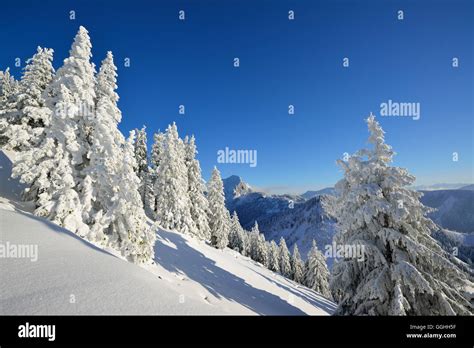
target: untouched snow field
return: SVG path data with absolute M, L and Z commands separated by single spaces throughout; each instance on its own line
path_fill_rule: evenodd
M 10 178 L 12 153 L 0 151 L 0 243 L 4 246 L 30 245 L 32 251 L 37 247 L 37 260 L 30 258 L 0 257 L 0 314 L 178 314 L 230 314 L 245 315 L 249 314 L 272 315 L 330 315 L 335 308 L 335 304 L 312 291 L 268 270 L 248 258 L 228 249 L 218 251 L 204 243 L 171 231 L 159 230 L 155 251 L 155 265 L 139 266 L 126 262 L 113 251 L 101 249 L 76 236 L 71 232 L 32 214 L 32 206 L 20 200 L 21 184 Z

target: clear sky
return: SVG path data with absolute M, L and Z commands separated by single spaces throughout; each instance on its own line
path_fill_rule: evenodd
M 380 116 L 380 104 L 387 101 L 420 103 L 420 120 L 407 117 L 378 117 L 388 140 L 397 153 L 395 164 L 406 168 L 417 177 L 417 184 L 473 182 L 474 151 L 473 128 L 474 107 L 473 64 L 474 1 L 464 1 L 294 1 L 257 0 L 221 1 L 95 1 L 89 0 L 59 1 L 1 1 L 0 70 L 8 66 L 17 78 L 22 68 L 13 66 L 17 57 L 23 61 L 34 54 L 37 45 L 53 48 L 55 52 L 54 66 L 58 68 L 66 56 L 79 25 L 87 27 L 92 40 L 94 61 L 98 66 L 108 50 L 113 51 L 118 69 L 120 104 L 124 119 L 119 127 L 126 135 L 129 130 L 147 124 L 150 144 L 153 131 L 162 129 L 175 120 L 181 135 L 195 134 L 204 178 L 209 178 L 212 167 L 217 164 L 224 177 L 236 174 L 252 185 L 274 192 L 300 192 L 332 185 L 342 176 L 334 161 L 346 152 L 352 153 L 367 144 L 367 130 L 363 119 L 371 112 Z M 217 163 L 217 151 L 224 148 L 257 150 L 257 166 Z M 185 10 L 186 21 L 179 21 L 178 10 Z M 397 20 L 397 10 L 404 10 L 404 21 Z M 452 57 L 459 58 L 459 68 L 452 68 Z M 289 104 L 295 105 L 295 115 L 288 115 Z M 288 10 L 295 11 L 295 20 L 288 20 Z M 185 116 L 178 113 L 179 104 L 185 105 Z M 343 68 L 343 57 L 349 57 L 349 67 Z M 240 68 L 233 67 L 235 57 L 240 58 Z M 124 67 L 124 58 L 130 58 L 130 67 Z M 75 11 L 75 20 L 70 20 L 70 10 Z M 458 161 L 453 161 L 453 152 L 458 152 Z

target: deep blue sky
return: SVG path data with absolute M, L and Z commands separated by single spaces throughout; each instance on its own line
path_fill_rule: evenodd
M 473 36 L 474 10 L 473 1 L 289 1 L 259 0 L 249 1 L 90 1 L 7 1 L 2 3 L 0 70 L 9 66 L 17 78 L 21 69 L 14 67 L 15 57 L 26 59 L 34 53 L 37 45 L 54 48 L 55 54 L 54 67 L 60 67 L 80 24 L 88 29 L 92 40 L 94 61 L 98 65 L 108 50 L 112 50 L 118 64 L 120 105 L 123 115 L 121 130 L 127 134 L 130 129 L 146 124 L 151 142 L 152 133 L 176 120 L 180 134 L 195 134 L 205 179 L 217 161 L 217 151 L 227 146 L 232 149 L 257 149 L 258 164 L 254 169 L 245 164 L 219 164 L 222 175 L 239 174 L 250 184 L 275 192 L 296 192 L 332 185 L 342 176 L 334 161 L 345 152 L 352 153 L 366 144 L 367 130 L 363 120 L 371 111 L 379 116 L 381 103 L 389 100 L 421 103 L 421 119 L 379 117 L 387 139 L 397 153 L 395 164 L 406 168 L 418 178 L 417 184 L 473 182 L 473 128 L 474 106 Z M 452 57 L 458 57 L 461 65 L 456 70 L 451 67 Z M 350 68 L 342 68 L 342 57 L 350 57 Z M 186 10 L 186 21 L 178 21 L 179 9 Z M 240 57 L 241 68 L 233 68 L 233 57 Z M 398 9 L 404 10 L 405 21 L 397 21 Z M 186 105 L 186 115 L 178 115 L 179 104 Z M 131 58 L 131 68 L 123 67 L 124 57 Z M 287 15 L 291 8 L 297 19 L 289 22 Z M 288 115 L 288 104 L 295 105 L 295 115 Z M 76 20 L 69 20 L 69 10 L 76 10 Z M 452 162 L 452 152 L 459 152 L 459 162 Z

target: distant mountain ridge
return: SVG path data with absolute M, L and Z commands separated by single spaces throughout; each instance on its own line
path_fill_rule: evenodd
M 335 195 L 336 193 L 335 188 L 333 187 L 328 187 L 323 189 L 315 191 L 307 191 L 300 196 L 306 199 L 310 199 L 316 196 L 324 194 L 331 195 Z
M 445 190 L 449 190 L 466 189 L 463 187 L 474 186 L 469 184 L 463 183 L 436 183 L 438 184 L 426 185 L 416 185 L 411 188 L 420 191 L 426 191 Z
M 332 243 L 333 237 L 335 233 L 336 220 L 334 214 L 334 197 L 329 195 L 318 195 L 306 201 L 295 204 L 293 209 L 287 209 L 278 213 L 266 216 L 258 220 L 260 229 L 264 234 L 267 240 L 272 240 L 279 241 L 282 236 L 291 250 L 296 243 L 301 255 L 305 259 L 311 247 L 312 241 L 315 240 L 319 249 L 324 253 L 326 246 Z M 333 260 L 327 260 L 330 266 Z
M 243 227 L 249 230 L 257 220 L 260 230 L 265 236 L 267 240 L 275 240 L 277 243 L 282 236 L 291 250 L 296 243 L 300 251 L 304 259 L 313 239 L 315 240 L 319 248 L 324 252 L 324 246 L 330 244 L 335 232 L 336 218 L 334 213 L 335 189 L 330 187 L 317 191 L 308 191 L 301 195 L 269 195 L 255 191 L 238 176 L 232 176 L 224 180 L 227 206 L 231 212 L 236 211 Z M 434 234 L 441 242 L 450 245 L 455 243 L 451 240 L 456 236 L 456 243 L 462 246 L 472 240 L 472 232 L 474 232 L 474 195 L 473 184 L 457 189 L 420 191 L 424 194 L 420 202 L 429 207 L 436 209 L 428 215 L 441 229 L 456 231 L 451 233 L 439 232 Z M 472 245 L 466 245 L 462 250 L 464 260 L 472 259 Z M 330 259 L 327 265 L 331 265 Z
M 331 243 L 334 232 L 335 221 L 332 211 L 334 197 L 322 194 L 318 191 L 314 197 L 307 199 L 298 195 L 271 195 L 246 189 L 244 194 L 238 191 L 238 187 L 251 187 L 244 183 L 240 177 L 232 176 L 223 180 L 226 197 L 226 205 L 230 212 L 236 211 L 243 227 L 249 231 L 257 220 L 260 230 L 265 236 L 267 240 L 274 240 L 278 242 L 280 238 L 284 238 L 291 251 L 296 243 L 304 260 L 314 238 L 320 249 L 324 251 L 324 246 Z M 235 192 L 231 197 L 231 192 Z

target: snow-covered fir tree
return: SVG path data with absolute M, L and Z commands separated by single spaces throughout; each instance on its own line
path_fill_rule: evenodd
M 11 74 L 8 67 L 4 72 L 0 72 L 0 146 L 4 146 L 8 143 L 10 139 L 8 133 L 9 127 L 13 122 L 14 117 L 17 113 L 17 97 L 19 90 L 19 84 Z
M 89 159 L 89 152 L 91 141 L 90 137 L 95 119 L 95 103 L 96 99 L 95 90 L 96 85 L 95 76 L 96 71 L 95 66 L 91 61 L 92 53 L 92 46 L 88 32 L 85 28 L 81 26 L 76 35 L 70 50 L 70 56 L 64 60 L 63 66 L 57 72 L 46 93 L 52 97 L 47 98 L 47 103 L 54 113 L 69 113 L 76 123 L 75 131 L 79 146 L 68 146 L 70 152 L 73 157 L 73 163 L 79 172 L 79 180 L 81 180 L 87 175 L 81 171 L 88 165 Z M 66 87 L 71 96 L 71 100 L 68 104 L 56 103 L 55 91 L 62 85 Z
M 154 141 L 152 145 L 150 157 L 149 180 L 150 184 L 152 188 L 147 199 L 146 207 L 152 212 L 153 218 L 156 214 L 156 195 L 155 191 L 159 189 L 156 185 L 157 172 L 159 167 L 159 161 L 163 158 L 163 154 L 165 142 L 165 134 L 161 132 L 153 134 L 153 139 Z
M 154 184 L 156 176 L 154 169 L 149 165 L 147 169 L 147 174 L 144 180 L 145 190 L 143 198 L 144 199 L 143 204 L 145 212 L 150 218 L 154 219 L 155 215 L 155 203 Z
M 15 79 L 11 74 L 9 67 L 4 71 L 0 71 L 0 112 L 3 112 L 7 109 L 7 105 L 12 96 L 16 96 L 16 94 L 18 87 L 18 83 Z
M 154 255 L 153 249 L 156 238 L 154 230 L 147 225 L 139 191 L 140 181 L 134 169 L 136 169 L 134 131 L 127 142 L 117 127 L 121 119 L 121 113 L 117 105 L 118 100 L 116 80 L 117 75 L 112 53 L 108 52 L 106 57 L 102 62 L 97 78 L 96 93 L 97 97 L 96 112 L 96 122 L 92 128 L 91 138 L 90 164 L 87 169 L 86 179 L 90 177 L 94 184 L 94 189 L 92 195 L 94 201 L 88 214 L 89 222 L 93 227 L 88 235 L 89 239 L 95 242 L 107 245 L 121 252 L 127 259 L 133 262 L 146 262 L 152 260 Z
M 242 228 L 241 231 L 242 248 L 240 252 L 243 256 L 250 256 L 250 232 Z
M 5 109 L 6 101 L 8 100 L 9 96 L 11 93 L 12 86 L 15 82 L 13 76 L 11 76 L 9 67 L 4 71 L 0 71 L 0 112 L 1 112 Z
M 162 160 L 163 156 L 164 149 L 165 143 L 165 134 L 162 132 L 158 132 L 153 135 L 154 142 L 153 143 L 151 151 L 151 155 L 150 159 L 152 167 L 153 168 L 155 169 L 159 167 L 160 161 Z
M 134 145 L 134 153 L 137 165 L 136 166 L 135 171 L 137 175 L 140 180 L 140 185 L 139 189 L 140 195 L 142 199 L 143 204 L 145 204 L 148 193 L 147 192 L 149 188 L 147 179 L 148 175 L 148 162 L 147 143 L 146 126 L 143 126 L 142 129 L 135 129 L 136 138 Z
M 257 248 L 257 259 L 256 261 L 260 263 L 266 267 L 268 267 L 268 247 L 267 243 L 263 234 L 258 231 Z M 258 225 L 256 225 L 256 226 L 258 230 Z
M 82 171 L 88 155 L 89 145 L 88 133 L 90 129 L 90 125 L 95 116 L 95 88 L 94 65 L 90 62 L 91 54 L 91 44 L 86 28 L 80 27 L 72 45 L 69 57 L 64 60 L 64 64 L 57 72 L 46 93 L 46 105 L 52 113 L 50 117 L 50 125 L 45 132 L 45 138 L 40 145 L 22 153 L 13 170 L 13 176 L 21 178 L 21 182 L 28 184 L 27 197 L 35 200 L 36 207 L 35 214 L 46 217 L 74 232 L 82 236 L 87 235 L 88 228 L 83 221 L 83 211 L 81 195 L 86 193 L 80 191 L 85 175 Z
M 224 187 L 219 170 L 215 166 L 208 184 L 208 191 L 207 196 L 209 205 L 208 214 L 208 218 L 211 235 L 211 244 L 217 248 L 222 249 L 226 247 L 228 243 L 228 237 L 230 225 L 229 213 L 225 205 Z
M 156 173 L 156 178 L 154 190 L 156 201 L 155 209 L 156 213 L 155 217 L 157 222 L 165 229 L 172 229 L 184 233 L 195 234 L 196 227 L 191 216 L 190 207 L 190 202 L 188 192 L 188 174 L 185 159 L 185 150 L 183 141 L 179 137 L 177 127 L 175 122 L 167 128 L 164 141 L 164 147 L 159 159 L 157 160 L 159 164 Z
M 269 260 L 268 261 L 268 268 L 273 271 L 276 272 L 280 272 L 279 259 L 279 250 L 277 245 L 273 239 L 270 243 L 270 245 L 268 253 Z
M 146 126 L 144 126 L 140 129 L 135 129 L 135 133 L 136 137 L 134 144 L 134 153 L 137 165 L 134 169 L 138 177 L 141 178 L 141 175 L 146 171 L 148 166 L 147 143 Z
M 315 241 L 313 240 L 311 249 L 308 253 L 307 258 L 305 265 L 304 281 L 304 285 L 314 290 L 327 298 L 331 298 L 331 293 L 329 287 L 329 271 L 324 257 L 322 253 L 318 249 Z
M 45 91 L 51 82 L 54 75 L 54 68 L 52 67 L 53 51 L 52 49 L 38 47 L 37 52 L 33 57 L 27 60 L 22 77 L 18 85 L 18 90 L 13 97 L 15 98 L 15 108 L 5 113 L 5 119 L 7 123 L 4 127 L 0 125 L 0 132 L 4 138 L 8 139 L 4 147 L 10 149 L 24 151 L 34 146 L 38 146 L 44 138 L 43 130 L 45 126 L 49 125 L 50 111 L 45 104 Z
M 230 249 L 236 250 L 240 253 L 242 253 L 244 247 L 243 234 L 243 229 L 241 225 L 240 224 L 238 216 L 236 212 L 234 211 L 232 215 L 230 227 L 229 232 L 229 243 L 228 245 Z
M 197 238 L 204 240 L 209 240 L 211 236 L 208 219 L 208 202 L 205 193 L 205 185 L 202 178 L 201 170 L 199 161 L 195 158 L 197 153 L 194 136 L 191 136 L 191 138 L 185 137 L 185 161 L 188 177 L 188 188 L 187 192 L 189 197 L 190 210 L 191 216 L 195 226 L 195 230 L 194 231 Z
M 291 263 L 290 254 L 285 241 L 283 237 L 282 237 L 279 242 L 279 263 L 280 273 L 284 276 L 288 278 L 291 278 L 292 272 L 292 268 Z
M 249 257 L 255 261 L 259 262 L 258 261 L 259 255 L 258 257 L 259 245 L 259 230 L 258 223 L 256 220 L 255 223 L 248 235 L 249 239 Z
M 76 126 L 72 112 L 58 112 L 53 115 L 51 122 L 51 126 L 48 130 L 46 138 L 40 146 L 29 150 L 21 154 L 17 162 L 15 162 L 12 174 L 13 177 L 20 177 L 20 181 L 29 185 L 25 193 L 24 198 L 33 198 L 36 206 L 35 215 L 46 217 L 58 224 L 82 236 L 87 235 L 88 227 L 84 223 L 82 217 L 82 208 L 81 199 L 76 190 L 78 186 L 78 176 L 72 152 L 80 146 L 74 130 Z M 68 88 L 60 84 L 55 92 L 56 105 L 60 106 L 73 105 L 73 99 Z
M 293 249 L 293 252 L 291 258 L 292 279 L 296 282 L 299 283 L 303 284 L 304 274 L 304 264 L 302 260 L 297 246 L 295 242 Z
M 430 235 L 430 231 L 434 226 L 433 222 L 425 217 L 427 210 L 420 202 L 421 193 L 407 188 L 415 182 L 415 177 L 409 174 L 406 169 L 390 166 L 394 153 L 391 147 L 385 143 L 383 130 L 371 114 L 367 120 L 370 135 L 369 142 L 374 148 L 360 150 L 346 161 L 337 161 L 344 171 L 344 178 L 337 183 L 338 199 L 337 213 L 338 223 L 335 241 L 340 245 L 353 245 L 363 249 L 364 261 L 347 255 L 334 263 L 330 285 L 333 295 L 339 304 L 336 314 L 362 315 L 462 315 L 471 314 L 472 310 L 469 302 L 462 296 L 462 290 L 465 285 L 465 275 L 450 261 L 450 257 Z

